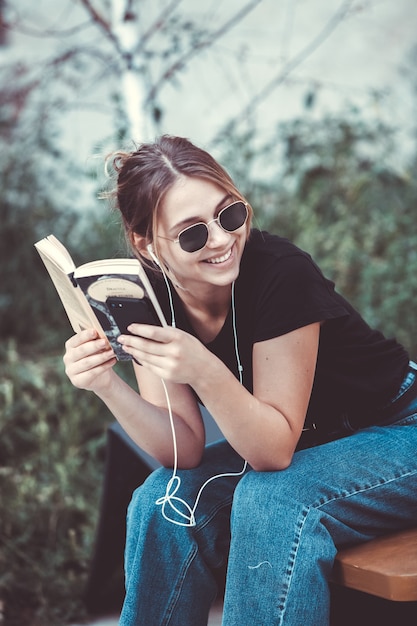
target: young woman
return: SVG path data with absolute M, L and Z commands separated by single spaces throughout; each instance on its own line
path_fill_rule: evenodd
M 345 544 L 365 541 L 383 533 L 414 524 L 417 518 L 417 369 L 402 346 L 372 329 L 321 273 L 311 257 L 283 238 L 251 229 L 252 210 L 224 170 L 211 156 L 185 139 L 165 136 L 130 153 L 118 153 L 113 160 L 117 178 L 115 194 L 132 249 L 144 262 L 168 322 L 167 328 L 135 324 L 118 341 L 133 358 L 140 395 L 114 373 L 114 355 L 93 330 L 85 330 L 68 340 L 64 360 L 69 378 L 75 386 L 93 391 L 103 400 L 130 436 L 163 465 L 134 493 L 128 514 L 126 554 L 126 596 L 120 622 L 121 626 L 199 626 L 207 623 L 209 608 L 216 594 L 215 570 L 228 560 L 223 622 L 224 626 L 327 625 L 329 618 L 329 579 L 336 550 Z M 224 440 L 206 447 L 199 402 L 207 408 L 222 431 Z

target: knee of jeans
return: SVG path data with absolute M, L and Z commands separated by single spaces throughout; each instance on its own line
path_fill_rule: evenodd
M 285 509 L 295 503 L 302 507 L 310 505 L 318 478 L 310 480 L 305 474 L 300 476 L 298 472 L 289 468 L 283 471 L 271 472 L 259 472 L 251 471 L 242 478 L 237 487 L 234 495 L 233 506 L 234 510 L 240 509 L 250 511 L 268 510 L 269 507 L 274 507 L 274 510 Z
M 154 493 L 156 498 L 162 494 L 160 492 L 165 490 L 166 485 L 170 479 L 172 475 L 172 469 L 167 468 L 163 467 L 159 467 L 159 468 L 152 471 L 142 484 L 137 490 L 144 497 L 153 497 Z
M 136 488 L 132 495 L 128 510 L 128 518 L 133 516 L 138 509 L 142 517 L 146 511 L 152 511 L 157 508 L 155 504 L 157 499 L 165 493 L 166 486 L 172 475 L 172 471 L 162 467 L 153 471 L 140 486 Z

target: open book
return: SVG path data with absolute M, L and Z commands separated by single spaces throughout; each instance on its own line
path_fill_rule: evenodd
M 117 340 L 118 335 L 127 333 L 127 326 L 132 322 L 167 326 L 164 316 L 148 278 L 140 262 L 132 258 L 119 258 L 94 261 L 76 267 L 67 249 L 54 235 L 50 235 L 35 244 L 59 295 L 75 333 L 87 328 L 95 328 L 101 336 L 107 338 L 118 360 L 130 360 L 132 357 L 124 352 Z

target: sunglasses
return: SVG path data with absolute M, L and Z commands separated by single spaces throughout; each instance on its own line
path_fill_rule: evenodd
M 187 252 L 192 253 L 203 249 L 207 242 L 209 235 L 209 231 L 208 227 L 211 223 L 215 222 L 226 232 L 230 233 L 236 231 L 246 223 L 248 215 L 248 209 L 246 204 L 241 201 L 235 201 L 221 210 L 216 217 L 206 223 L 200 222 L 187 227 L 180 232 L 175 240 L 164 237 L 160 237 L 180 244 L 181 249 Z

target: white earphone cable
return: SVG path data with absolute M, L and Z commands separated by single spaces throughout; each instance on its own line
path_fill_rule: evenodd
M 170 309 L 171 313 L 171 325 L 174 329 L 176 327 L 175 310 L 174 310 L 172 293 L 171 290 L 168 279 L 164 270 L 161 265 L 160 268 L 167 288 L 169 300 Z
M 208 484 L 218 478 L 225 477 L 236 477 L 244 474 L 247 467 L 247 461 L 244 461 L 244 467 L 238 472 L 229 472 L 215 475 L 206 480 L 200 489 L 197 495 L 193 507 L 181 498 L 175 495 L 179 490 L 181 483 L 181 478 L 177 475 L 178 461 L 178 453 L 176 436 L 171 404 L 165 381 L 161 378 L 166 398 L 172 435 L 174 455 L 173 466 L 173 471 L 170 479 L 167 484 L 165 494 L 156 500 L 156 504 L 161 507 L 161 513 L 166 520 L 180 526 L 195 526 L 195 512 L 204 489 Z M 235 284 L 233 281 L 232 288 L 232 321 L 234 344 L 238 370 L 239 380 L 242 385 L 243 379 L 243 368 L 240 359 L 237 334 L 234 290 Z M 175 316 L 173 305 L 172 296 L 168 281 L 164 272 L 163 273 L 168 290 L 171 309 L 172 325 L 175 326 Z M 180 521 L 169 516 L 166 511 L 167 505 L 184 521 Z M 178 505 L 182 505 L 186 512 L 178 508 Z

